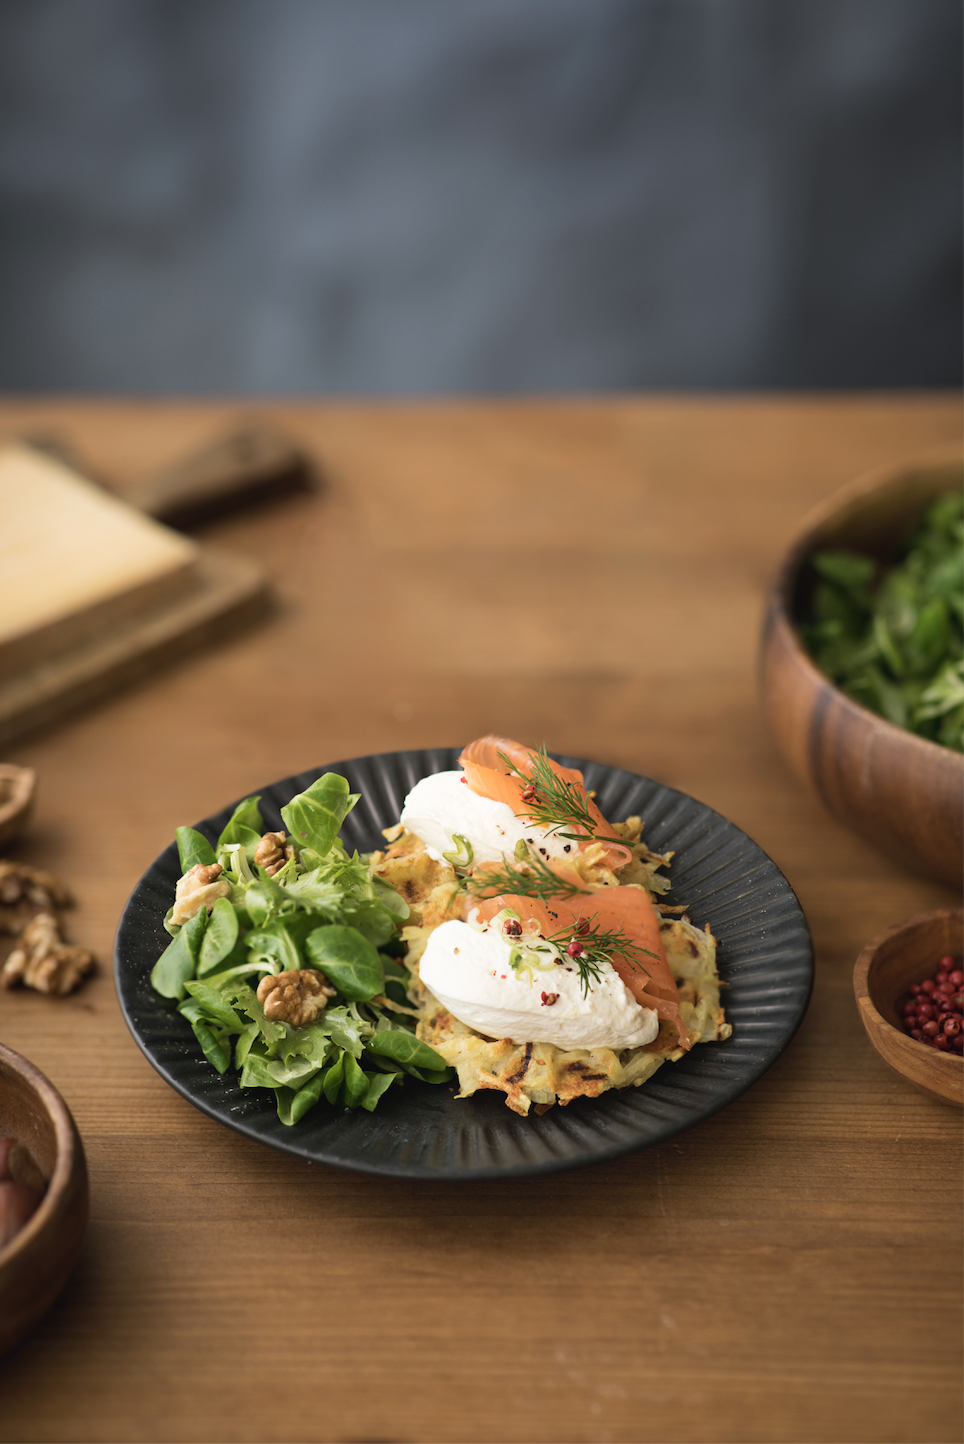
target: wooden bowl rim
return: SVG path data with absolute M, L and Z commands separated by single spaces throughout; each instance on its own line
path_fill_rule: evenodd
M 883 735 L 926 754 L 939 755 L 964 773 L 964 754 L 900 727 L 853 700 L 818 668 L 801 641 L 793 623 L 789 602 L 801 568 L 812 551 L 816 535 L 824 525 L 849 504 L 871 496 L 890 485 L 895 487 L 909 476 L 955 464 L 964 465 L 964 452 L 956 445 L 936 448 L 901 463 L 867 472 L 840 488 L 808 513 L 796 538 L 787 550 L 770 585 L 767 604 L 767 634 L 777 625 L 789 642 L 797 665 L 805 671 L 812 686 L 830 690 L 854 723 L 881 729 Z
M 964 451 L 959 443 L 940 445 L 898 462 L 875 468 L 862 473 L 842 486 L 811 508 L 804 518 L 799 531 L 785 554 L 783 570 L 794 558 L 798 564 L 805 558 L 799 553 L 808 551 L 813 536 L 851 504 L 864 500 L 923 472 L 943 470 L 951 466 L 964 466 Z
M 66 1104 L 57 1090 L 37 1067 L 15 1051 L 0 1042 L 0 1063 L 19 1076 L 38 1096 L 53 1124 L 56 1147 L 54 1168 L 41 1204 L 28 1222 L 5 1248 L 0 1248 L 0 1265 L 5 1265 L 20 1253 L 26 1253 L 53 1217 L 79 1163 L 80 1143 L 75 1123 Z
M 865 1008 L 891 1034 L 918 1049 L 936 1068 L 954 1072 L 964 1067 L 964 1056 L 943 1052 L 925 1045 L 894 1027 L 878 1010 L 868 989 L 868 977 L 871 964 L 879 949 L 887 942 L 915 931 L 923 925 L 945 919 L 964 920 L 964 908 L 943 908 L 916 915 L 890 926 L 865 945 L 861 951 L 854 966 L 853 981 L 855 999 L 862 1019 Z

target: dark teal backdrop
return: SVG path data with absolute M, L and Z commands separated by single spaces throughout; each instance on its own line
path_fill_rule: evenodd
M 961 9 L 957 0 L 0 0 L 0 388 L 8 390 L 277 393 L 395 393 L 942 385 L 961 381 Z

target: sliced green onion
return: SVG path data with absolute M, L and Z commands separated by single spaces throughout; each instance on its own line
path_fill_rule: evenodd
M 459 846 L 449 851 L 442 853 L 443 858 L 455 868 L 462 870 L 468 870 L 474 863 L 474 850 L 469 840 L 462 835 L 453 832 L 452 841 Z M 462 856 L 463 852 L 465 856 L 463 861 Z

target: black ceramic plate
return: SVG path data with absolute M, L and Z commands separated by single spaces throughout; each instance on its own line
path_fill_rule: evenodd
M 677 1064 L 666 1064 L 644 1086 L 551 1108 L 544 1116 L 519 1117 L 505 1106 L 501 1093 L 487 1092 L 456 1101 L 453 1087 L 407 1083 L 386 1093 L 374 1113 L 329 1108 L 322 1102 L 292 1129 L 281 1124 L 267 1090 L 241 1090 L 232 1071 L 221 1078 L 204 1059 L 187 1022 L 149 986 L 149 972 L 169 939 L 161 924 L 180 872 L 174 843 L 146 871 L 125 908 L 117 936 L 115 966 L 118 993 L 127 1023 L 144 1054 L 172 1087 L 210 1117 L 262 1142 L 315 1161 L 380 1174 L 418 1178 L 467 1179 L 524 1176 L 584 1165 L 660 1142 L 707 1118 L 743 1093 L 768 1069 L 791 1040 L 807 1009 L 813 978 L 812 950 L 806 921 L 789 883 L 762 850 L 722 816 L 684 794 L 629 772 L 563 757 L 564 764 L 581 768 L 606 817 L 643 816 L 647 845 L 658 851 L 674 850 L 672 899 L 687 905 L 696 924 L 709 923 L 720 944 L 719 969 L 728 986 L 723 1000 L 734 1034 L 728 1041 L 697 1046 Z M 261 805 L 267 828 L 281 828 L 280 807 L 325 770 L 340 773 L 362 797 L 341 831 L 347 847 L 369 852 L 382 843 L 380 829 L 397 822 L 405 796 L 420 777 L 457 766 L 457 749 L 382 754 L 342 762 L 278 782 L 263 791 Z M 214 842 L 233 810 L 229 807 L 197 827 Z

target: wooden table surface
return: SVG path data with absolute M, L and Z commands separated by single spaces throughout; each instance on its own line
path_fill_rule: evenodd
M 22 992 L 0 995 L 0 1038 L 42 1067 L 70 1104 L 86 1144 L 92 1215 L 82 1259 L 61 1300 L 34 1334 L 0 1362 L 0 1436 L 3 1440 L 472 1441 L 934 1441 L 960 1438 L 960 1113 L 918 1095 L 885 1068 L 864 1037 L 852 995 L 852 964 L 865 941 L 899 918 L 957 901 L 951 892 L 888 861 L 833 822 L 785 770 L 761 722 L 753 672 L 764 587 L 807 509 L 861 472 L 960 436 L 960 398 L 926 394 L 792 399 L 631 399 L 518 403 L 271 405 L 258 408 L 314 454 L 325 486 L 208 523 L 197 535 L 262 561 L 276 585 L 274 614 L 8 752 L 40 773 L 39 813 L 13 855 L 61 874 L 80 899 L 69 930 L 101 958 L 99 977 L 62 1002 Z M 168 1088 L 139 1053 L 119 1013 L 109 966 L 114 932 L 126 895 L 175 830 L 272 780 L 331 760 L 397 748 L 460 743 L 491 729 L 650 775 L 706 801 L 751 835 L 784 870 L 805 908 L 817 949 L 814 1000 L 795 1042 L 758 1084 L 715 1118 L 658 1147 L 583 1171 L 492 1185 L 396 1182 L 313 1166 L 252 1143 L 207 1119 Z M 60 430 L 105 477 L 129 478 L 212 436 L 242 409 L 226 405 L 10 401 L 0 409 L 0 432 Z

